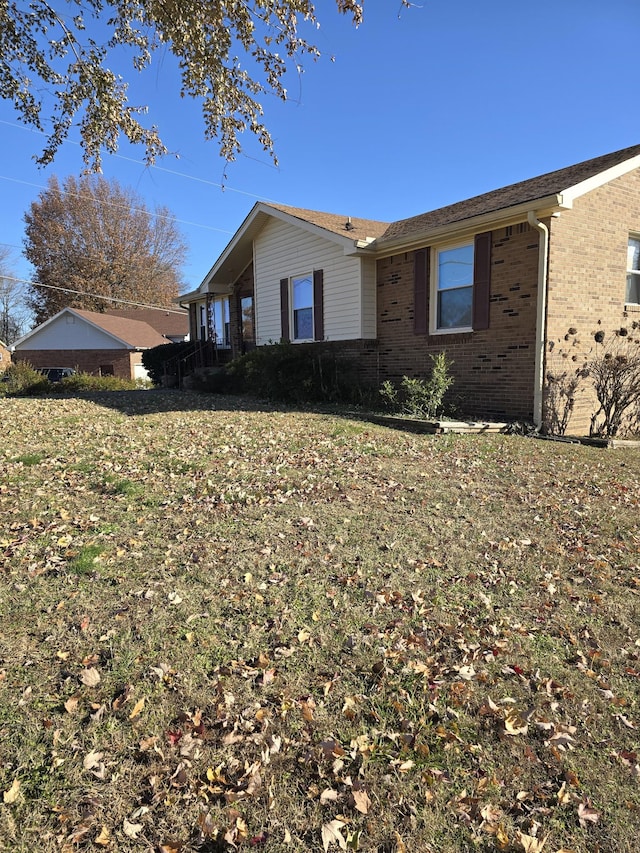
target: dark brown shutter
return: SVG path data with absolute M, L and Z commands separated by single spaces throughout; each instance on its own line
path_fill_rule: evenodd
M 427 307 L 428 303 L 429 255 L 429 249 L 415 250 L 414 257 L 414 334 L 426 334 L 428 331 L 428 326 Z
M 314 330 L 314 341 L 322 341 L 324 338 L 324 315 L 323 284 L 323 270 L 315 270 L 313 274 L 313 308 Z
M 289 322 L 289 280 L 286 278 L 280 280 L 281 323 L 281 339 L 284 341 L 290 341 Z
M 474 330 L 484 330 L 489 328 L 490 312 L 491 251 L 492 232 L 485 232 L 475 236 L 473 297 L 473 313 L 472 326 Z

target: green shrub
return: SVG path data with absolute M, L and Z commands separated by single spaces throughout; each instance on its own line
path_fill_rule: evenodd
M 19 361 L 12 364 L 5 373 L 1 385 L 4 392 L 9 395 L 20 396 L 35 396 L 47 393 L 51 390 L 51 383 L 27 361 Z
M 432 367 L 431 374 L 428 380 L 403 376 L 399 389 L 388 379 L 382 385 L 379 392 L 385 405 L 389 410 L 415 417 L 427 419 L 433 419 L 442 414 L 445 395 L 454 382 L 453 377 L 448 373 L 453 362 L 449 361 L 445 353 L 441 352 L 435 356 L 431 355 Z
M 360 397 L 361 391 L 354 362 L 347 357 L 335 352 L 320 349 L 314 345 L 280 343 L 259 347 L 229 363 L 224 372 L 229 380 L 228 390 L 250 394 L 275 401 L 296 403 L 313 402 L 353 402 Z
M 57 393 L 68 393 L 102 391 L 111 391 L 134 390 L 139 387 L 137 381 L 133 380 L 129 380 L 114 376 L 99 376 L 87 373 L 77 373 L 71 376 L 67 377 L 56 383 L 51 383 L 51 391 Z
M 142 362 L 149 375 L 150 379 L 154 385 L 161 385 L 165 374 L 165 363 L 170 367 L 170 372 L 175 371 L 175 367 L 179 359 L 183 358 L 193 351 L 194 346 L 193 342 L 181 342 L 175 343 L 163 344 L 143 351 L 142 356 Z

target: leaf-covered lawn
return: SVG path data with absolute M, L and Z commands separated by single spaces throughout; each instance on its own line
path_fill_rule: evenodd
M 259 409 L 235 400 L 167 392 L 138 392 L 83 399 L 3 400 L 0 413 L 0 849 L 10 851 L 303 851 L 576 851 L 635 851 L 640 820 L 640 527 L 640 454 L 502 436 L 417 436 L 334 415 Z

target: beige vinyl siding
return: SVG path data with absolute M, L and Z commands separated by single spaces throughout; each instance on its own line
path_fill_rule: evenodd
M 256 343 L 260 345 L 279 341 L 281 337 L 280 292 L 279 280 L 323 269 L 324 279 L 324 335 L 326 340 L 348 340 L 362 337 L 361 261 L 359 257 L 345 257 L 342 248 L 320 237 L 276 219 L 271 218 L 254 242 L 254 264 L 256 311 Z

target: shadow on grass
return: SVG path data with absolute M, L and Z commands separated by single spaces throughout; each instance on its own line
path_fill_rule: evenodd
M 345 407 L 343 412 L 339 406 L 328 406 L 277 402 L 240 395 L 210 394 L 172 389 L 155 388 L 146 390 L 86 392 L 79 394 L 56 395 L 56 399 L 77 399 L 89 401 L 97 405 L 112 409 L 128 416 L 136 416 L 166 412 L 210 411 L 267 412 L 316 412 L 322 414 L 332 414 L 355 418 L 357 414 Z

